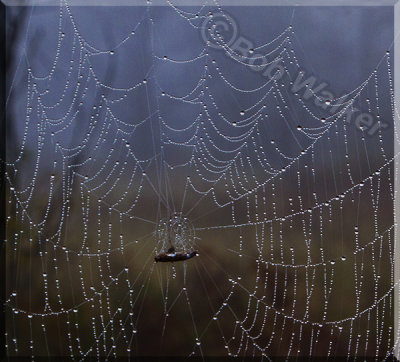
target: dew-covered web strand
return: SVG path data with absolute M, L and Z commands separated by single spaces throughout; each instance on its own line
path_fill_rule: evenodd
M 278 171 L 277 174 L 273 175 L 262 184 L 263 185 L 267 184 L 269 181 L 273 180 L 282 173 L 284 172 L 296 163 L 300 157 L 301 158 L 308 150 L 312 149 L 317 142 L 329 129 L 328 127 L 319 137 L 315 138 L 311 144 L 305 149 L 305 152 L 303 152 L 297 157 L 292 159 L 290 163 L 285 166 L 282 170 Z M 246 192 L 238 197 L 227 203 L 222 205 L 217 203 L 218 208 L 226 206 L 236 201 L 241 199 L 245 196 L 254 191 L 252 188 L 250 191 Z M 340 112 L 344 113 L 350 105 L 350 104 Z M 340 121 L 340 117 L 337 117 L 336 122 Z M 203 194 L 205 196 L 209 193 L 207 192 Z M 222 179 L 222 175 L 218 180 Z M 212 192 L 212 188 L 208 190 Z M 257 189 L 261 186 L 256 186 Z
M 54 313 L 48 301 L 49 285 L 49 257 L 41 243 L 45 307 L 43 313 L 35 313 L 16 307 L 13 294 L 8 298 L 7 306 L 29 317 L 31 354 L 35 351 L 33 326 L 37 318 L 43 318 L 66 313 L 69 321 L 84 304 L 93 304 L 99 295 L 100 312 L 89 324 L 93 334 L 92 343 L 84 347 L 79 339 L 73 341 L 70 330 L 87 329 L 83 321 L 66 324 L 70 354 L 78 353 L 82 359 L 90 355 L 117 356 L 116 344 L 124 342 L 130 355 L 135 333 L 125 335 L 132 325 L 132 315 L 122 316 L 127 300 L 132 301 L 128 308 L 138 321 L 146 310 L 145 298 L 149 293 L 153 277 L 158 281 L 158 288 L 164 311 L 161 336 L 165 344 L 173 330 L 166 323 L 168 315 L 183 297 L 188 314 L 187 324 L 194 333 L 194 354 L 207 355 L 206 344 L 210 326 L 217 322 L 223 350 L 232 355 L 259 353 L 268 356 L 276 342 L 282 349 L 285 332 L 292 333 L 287 356 L 295 351 L 295 341 L 303 335 L 296 326 L 310 325 L 315 336 L 308 349 L 310 355 L 321 337 L 321 330 L 329 323 L 338 328 L 350 321 L 348 352 L 358 351 L 361 338 L 352 332 L 358 320 L 380 308 L 392 294 L 398 282 L 393 280 L 389 289 L 378 292 L 378 274 L 382 265 L 381 256 L 386 236 L 390 245 L 393 225 L 380 232 L 379 219 L 382 175 L 388 175 L 397 155 L 389 157 L 383 147 L 382 131 L 378 133 L 380 153 L 385 162 L 373 167 L 369 158 L 366 137 L 362 141 L 363 154 L 356 143 L 356 163 L 348 166 L 340 177 L 335 169 L 332 151 L 340 130 L 344 131 L 346 152 L 351 133 L 358 132 L 350 125 L 339 126 L 344 120 L 346 110 L 368 90 L 371 82 L 376 101 L 371 105 L 379 110 L 380 87 L 378 74 L 375 70 L 362 84 L 348 93 L 350 100 L 343 96 L 336 99 L 334 105 L 344 106 L 325 118 L 325 126 L 293 128 L 291 122 L 299 123 L 294 112 L 280 112 L 280 120 L 286 123 L 295 140 L 300 136 L 306 136 L 311 142 L 304 148 L 300 140 L 298 154 L 290 154 L 275 141 L 272 152 L 263 142 L 260 129 L 264 102 L 273 99 L 272 104 L 283 109 L 286 103 L 293 104 L 287 88 L 281 88 L 277 81 L 266 81 L 257 87 L 245 89 L 229 80 L 230 69 L 212 61 L 206 46 L 192 59 L 166 59 L 154 49 L 154 19 L 151 5 L 129 35 L 102 50 L 85 40 L 66 2 L 60 8 L 60 25 L 56 59 L 47 78 L 35 77 L 30 70 L 28 77 L 36 82 L 52 78 L 57 66 L 61 40 L 68 38 L 61 26 L 65 8 L 73 27 L 72 64 L 76 61 L 73 54 L 80 54 L 77 74 L 88 68 L 87 79 L 78 81 L 86 87 L 94 79 L 97 88 L 123 94 L 112 100 L 112 94 L 102 96 L 93 124 L 77 147 L 62 143 L 62 134 L 78 120 L 79 110 L 71 114 L 73 105 L 86 100 L 88 89 L 80 95 L 77 83 L 69 105 L 60 117 L 54 118 L 47 114 L 69 95 L 70 83 L 78 82 L 71 67 L 60 99 L 52 105 L 39 101 L 45 126 L 39 126 L 38 150 L 42 150 L 47 128 L 60 127 L 54 135 L 60 140 L 55 149 L 63 161 L 63 167 L 77 155 L 90 149 L 88 141 L 98 137 L 94 155 L 73 165 L 73 173 L 62 171 L 63 199 L 60 226 L 52 235 L 40 240 L 68 255 L 88 259 L 89 269 L 99 272 L 103 289 L 90 296 L 88 285 L 93 283 L 92 275 L 82 269 L 74 276 L 80 278 L 84 301 L 78 304 L 73 296 L 73 309 L 66 309 L 57 277 L 58 304 L 62 308 Z M 326 313 L 317 321 L 310 320 L 311 299 L 318 287 L 316 273 L 319 269 L 324 270 L 323 296 L 320 301 L 325 311 L 334 283 L 334 275 L 346 261 L 344 247 L 344 227 L 341 223 L 341 250 L 334 255 L 327 249 L 330 259 L 319 261 L 311 253 L 312 229 L 315 225 L 314 216 L 320 212 L 320 238 L 325 241 L 325 221 L 332 218 L 332 208 L 339 206 L 342 221 L 345 202 L 358 194 L 357 226 L 360 218 L 361 194 L 370 188 L 374 235 L 354 250 L 355 294 L 367 288 L 362 284 L 365 253 L 372 249 L 372 263 L 375 292 L 373 303 L 366 309 L 361 309 L 359 298 L 353 316 L 331 321 Z M 120 247 L 111 246 L 112 235 L 125 227 L 129 219 L 154 225 L 178 212 L 185 217 L 196 215 L 191 221 L 195 223 L 228 206 L 232 207 L 232 223 L 223 223 L 215 217 L 208 220 L 209 225 L 195 226 L 196 241 L 201 257 L 184 263 L 184 282 L 171 302 L 168 298 L 179 278 L 180 269 L 172 265 L 162 269 L 152 261 L 160 245 L 156 245 L 150 254 L 145 245 L 154 242 L 154 233 L 148 234 L 138 247 L 123 231 L 120 236 Z M 132 36 L 136 36 L 145 23 L 150 27 L 151 57 L 152 63 L 143 81 L 124 87 L 106 84 L 97 73 L 90 57 L 104 55 L 116 57 L 118 49 L 126 45 Z M 50 188 L 45 215 L 38 223 L 31 220 L 34 193 L 41 173 L 41 156 L 39 152 L 33 178 L 25 189 L 19 191 L 12 172 L 6 175 L 17 207 L 16 219 L 22 224 L 25 217 L 29 220 L 31 234 L 35 228 L 46 232 L 51 218 L 55 180 L 50 177 Z M 193 65 L 203 68 L 202 77 L 187 94 L 177 96 L 162 88 L 156 77 L 157 62 L 165 62 L 180 66 Z M 66 247 L 63 241 L 64 226 L 72 216 L 69 207 L 75 183 L 80 185 L 81 210 L 85 231 L 95 227 L 98 242 L 90 245 L 87 235 L 82 239 L 80 251 Z M 249 93 L 263 92 L 239 115 L 246 116 L 234 125 L 242 134 L 231 134 L 220 127 L 220 119 L 227 126 L 234 122 L 208 86 L 214 81 L 218 76 L 227 86 L 236 106 L 241 108 L 241 97 Z M 300 202 L 291 201 L 291 211 L 280 212 L 276 208 L 265 217 L 259 206 L 271 202 L 278 204 L 277 196 L 283 186 L 282 178 L 294 171 L 299 172 L 303 163 L 311 154 L 312 164 L 305 175 L 298 174 L 298 190 Z M 329 145 L 327 162 L 335 179 L 333 195 L 328 193 L 326 181 L 324 186 L 325 202 L 314 194 L 311 205 L 309 197 L 301 196 L 301 188 L 308 184 L 312 188 L 316 186 L 314 170 L 321 155 L 315 153 L 322 142 Z M 214 254 L 219 250 L 227 257 L 232 254 L 240 260 L 249 259 L 256 265 L 255 288 L 265 284 L 261 295 L 249 288 L 243 274 L 243 282 L 231 283 L 232 278 Z M 124 101 L 126 95 L 144 90 L 148 115 L 134 126 L 121 118 L 111 109 Z M 179 102 L 204 108 L 185 128 L 178 128 L 164 119 L 161 101 Z M 192 148 L 190 160 L 178 166 L 187 169 L 182 197 L 175 199 L 174 181 L 176 166 L 169 165 L 165 148 L 166 144 Z M 142 132 L 141 127 L 149 122 L 152 139 L 153 156 L 145 160 L 138 159 L 127 140 L 131 135 Z M 211 254 L 205 232 L 210 230 L 229 229 L 242 232 L 254 228 L 255 236 L 243 238 L 240 233 L 239 252 L 234 239 L 228 248 L 215 240 Z M 197 320 L 198 310 L 193 309 L 195 299 L 191 273 L 197 273 L 212 311 L 204 327 Z M 279 286 L 278 269 L 285 270 L 283 301 L 290 291 L 288 278 L 294 278 L 294 298 L 291 302 L 292 315 L 276 307 Z M 294 226 L 299 217 L 303 242 L 286 255 L 287 236 L 283 230 L 288 225 Z M 146 188 L 157 202 L 153 220 L 142 216 L 136 204 L 142 200 Z M 125 274 L 129 290 L 121 301 L 119 307 L 111 306 L 110 286 L 121 282 Z M 306 310 L 302 319 L 294 314 L 297 288 L 300 296 L 302 285 L 298 281 L 305 269 Z M 209 15 L 200 15 L 206 8 L 200 7 L 198 13 L 187 12 L 170 3 L 171 8 L 195 30 L 194 19 L 204 20 Z M 274 44 L 289 33 L 283 44 L 291 44 L 291 33 L 297 38 L 294 27 L 289 27 L 274 38 L 254 48 L 259 51 Z M 229 337 L 216 316 L 223 315 L 225 309 L 231 311 L 231 329 L 236 339 Z M 293 44 L 274 59 L 292 62 L 300 69 Z M 146 255 L 133 282 L 128 274 L 131 265 L 141 251 Z M 119 187 L 120 180 L 125 173 L 130 174 L 129 185 L 116 202 L 110 200 Z M 239 300 L 236 286 L 247 296 L 242 320 L 233 311 Z M 101 141 L 108 138 L 114 146 L 101 167 L 92 161 L 109 147 Z M 234 211 L 239 202 L 246 202 L 247 222 L 237 222 Z M 207 289 L 206 272 L 224 303 L 215 302 Z M 118 253 L 127 267 L 112 272 L 111 256 Z M 208 263 L 214 263 L 225 277 L 220 286 L 208 268 Z M 394 100 L 389 57 L 387 57 L 392 113 L 398 112 Z M 296 99 L 312 120 L 321 119 L 301 98 Z M 45 95 L 35 86 L 28 88 L 28 105 L 38 95 Z M 193 129 L 195 134 L 183 141 L 173 141 L 175 133 L 183 134 Z M 305 248 L 308 254 L 305 262 L 298 261 L 295 254 L 300 247 Z M 138 197 L 127 209 L 122 206 L 135 189 Z M 266 177 L 260 179 L 251 173 L 254 167 L 263 167 Z M 68 261 L 69 283 L 73 294 L 73 261 Z M 268 153 L 280 155 L 280 165 L 273 167 Z M 159 151 L 156 145 L 156 120 L 162 135 Z M 16 171 L 25 144 L 24 137 L 19 158 L 8 165 Z M 368 163 L 369 177 L 360 171 L 364 156 Z M 135 286 L 143 275 L 144 281 L 136 297 L 132 296 Z M 102 220 L 106 215 L 110 220 L 116 213 L 120 221 L 102 224 Z M 31 118 L 27 115 L 24 135 L 28 140 Z M 229 200 L 217 190 L 224 180 Z M 249 157 L 259 149 L 265 157 L 254 160 Z M 288 65 L 284 72 L 292 82 L 295 75 Z M 202 209 L 208 198 L 214 203 L 215 209 Z M 247 56 L 234 60 L 247 69 Z M 107 249 L 102 251 L 102 236 L 108 233 Z M 56 276 L 63 259 L 55 255 Z M 156 91 L 155 106 L 152 110 L 150 89 Z M 267 329 L 270 335 L 261 344 L 258 340 Z M 226 44 L 220 43 L 228 56 L 233 53 Z M 106 116 L 96 124 L 102 108 L 106 110 Z M 358 165 L 359 177 L 353 179 L 354 165 Z M 274 294 L 274 302 L 265 300 L 269 292 Z M 249 246 L 254 240 L 258 249 L 256 253 Z M 267 236 L 269 232 L 272 251 L 268 251 Z M 323 100 L 311 90 L 313 100 Z M 97 137 L 94 130 L 100 126 L 103 130 Z M 347 186 L 345 175 L 346 171 L 352 186 Z M 375 247 L 380 243 L 379 262 Z M 227 142 L 231 148 L 224 146 L 218 137 Z M 155 181 L 151 172 L 153 164 L 156 172 Z M 46 352 L 51 354 L 51 346 L 47 343 Z M 196 167 L 203 171 L 194 177 Z M 328 355 L 335 352 L 330 343 Z M 192 191 L 200 197 L 193 201 Z M 13 245 L 18 254 L 18 244 L 16 240 Z M 136 257 L 128 253 L 131 246 Z M 203 95 L 195 95 L 201 88 Z M 208 134 L 208 128 L 217 134 Z M 267 281 L 272 274 L 274 281 Z M 218 119 L 213 116 L 220 111 Z
M 323 134 L 322 134 L 314 140 L 313 144 L 311 144 L 311 145 L 307 147 L 306 151 L 310 149 L 314 144 Z M 347 107 L 342 111 L 340 112 L 343 113 L 346 111 Z M 336 121 L 338 121 L 340 118 L 341 117 L 337 117 Z M 323 133 L 327 132 L 328 128 L 323 132 Z M 294 159 L 292 160 L 295 161 L 298 159 L 296 158 Z M 276 177 L 275 175 L 271 177 L 273 178 L 272 179 Z M 211 191 L 212 189 L 213 188 L 208 189 Z M 222 179 L 222 176 L 219 178 Z M 286 170 L 286 169 L 287 168 L 283 169 Z M 219 206 L 221 206 L 220 204 Z

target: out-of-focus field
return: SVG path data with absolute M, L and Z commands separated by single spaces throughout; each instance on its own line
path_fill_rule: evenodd
M 28 313 L 45 313 L 29 320 L 25 313 L 13 314 L 7 308 L 7 331 L 18 339 L 19 354 L 29 354 L 29 341 L 33 339 L 35 355 L 68 355 L 72 344 L 74 353 L 79 353 L 76 340 L 84 352 L 90 347 L 106 348 L 107 354 L 114 343 L 116 354 L 126 355 L 126 338 L 132 338 L 132 355 L 188 355 L 193 351 L 210 355 L 225 355 L 227 344 L 230 351 L 242 354 L 260 354 L 253 344 L 267 348 L 269 355 L 308 355 L 310 343 L 314 339 L 313 355 L 326 355 L 330 347 L 336 355 L 346 355 L 357 347 L 360 353 L 375 355 L 377 349 L 384 355 L 390 343 L 393 308 L 389 299 L 376 303 L 391 287 L 392 254 L 392 231 L 374 242 L 374 215 L 368 188 L 342 200 L 332 200 L 331 205 L 311 212 L 306 211 L 282 223 L 278 220 L 240 227 L 196 231 L 195 247 L 201 255 L 186 262 L 155 264 L 154 259 L 157 247 L 155 224 L 119 215 L 88 194 L 78 192 L 78 183 L 74 183 L 76 191 L 70 199 L 68 215 L 62 227 L 62 237 L 47 241 L 58 227 L 62 202 L 60 188 L 55 189 L 51 211 L 40 237 L 35 228 L 29 229 L 29 219 L 23 214 L 11 195 L 8 203 L 7 248 L 7 295 L 18 292 L 9 304 Z M 261 188 L 248 199 L 251 204 L 256 196 L 261 200 L 266 195 L 265 205 L 250 209 L 251 220 L 271 219 L 272 203 L 276 202 L 276 215 L 288 215 L 287 203 L 283 202 L 283 196 L 294 192 L 288 179 L 278 183 L 281 190 L 272 195 L 268 186 Z M 194 227 L 232 225 L 231 208 L 218 209 L 206 200 L 200 206 L 190 215 Z M 390 174 L 381 176 L 379 210 L 377 214 L 382 232 L 392 225 L 392 203 L 388 186 L 392 182 Z M 150 191 L 144 193 L 136 207 L 138 217 L 156 221 L 157 196 Z M 37 223 L 46 213 L 47 201 L 46 186 L 43 180 L 43 193 L 34 195 L 37 201 L 31 205 L 29 217 Z M 246 223 L 249 214 L 246 198 L 234 205 L 238 224 Z M 184 204 L 193 206 L 197 199 L 188 194 Z M 177 187 L 170 199 L 180 200 L 181 188 Z M 354 221 L 358 218 L 359 233 L 355 232 Z M 89 220 L 86 231 L 83 221 L 84 216 Z M 354 321 L 336 322 L 355 316 Z M 198 336 L 202 345 L 196 346 Z M 62 183 L 56 175 L 56 184 Z

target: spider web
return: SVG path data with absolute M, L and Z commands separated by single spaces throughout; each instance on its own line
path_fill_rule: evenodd
M 269 8 L 227 9 L 217 6 L 179 7 L 168 1 L 164 7 L 71 7 L 63 0 L 58 7 L 29 8 L 26 22 L 19 21 L 27 30 L 17 48 L 18 59 L 9 82 L 7 162 L 7 253 L 6 348 L 9 356 L 69 356 L 73 359 L 143 355 L 223 356 L 332 356 L 389 358 L 400 341 L 394 330 L 394 293 L 398 284 L 394 272 L 394 163 L 393 140 L 399 141 L 392 124 L 396 113 L 391 52 L 379 54 L 377 66 L 363 75 L 363 80 L 344 95 L 326 99 L 310 84 L 296 89 L 307 61 L 298 39 L 293 8 L 281 8 L 282 19 L 270 33 L 246 34 L 259 42 L 246 55 L 239 54 L 215 27 L 217 16 L 232 27 Z M 198 251 L 199 256 L 180 263 L 155 263 L 154 257 L 172 247 L 181 252 Z M 377 125 L 387 121 L 389 127 L 368 128 L 347 118 L 354 107 L 373 116 Z M 283 67 L 281 77 L 263 75 L 255 54 Z

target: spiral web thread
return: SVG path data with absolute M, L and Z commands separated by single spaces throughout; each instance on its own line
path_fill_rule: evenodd
M 214 15 L 226 13 L 218 5 L 181 8 L 168 1 L 165 7 L 128 8 L 132 13 L 131 27 L 104 49 L 81 32 L 78 11 L 62 0 L 58 9 L 58 30 L 54 56 L 46 74 L 38 74 L 26 55 L 22 63 L 24 91 L 12 97 L 25 100 L 25 119 L 12 118 L 19 130 L 7 156 L 7 253 L 6 348 L 9 356 L 65 355 L 75 359 L 143 354 L 258 356 L 372 356 L 384 361 L 399 343 L 399 336 L 394 334 L 394 298 L 398 283 L 394 276 L 394 164 L 393 139 L 399 141 L 397 130 L 378 128 L 374 136 L 346 121 L 348 110 L 355 106 L 391 123 L 398 113 L 395 103 L 390 50 L 363 82 L 347 94 L 333 99 L 323 99 L 309 86 L 309 99 L 287 92 L 302 68 L 296 50 L 296 28 L 288 23 L 251 51 L 283 65 L 284 75 L 279 79 L 261 77 L 256 62 L 250 64 L 246 56 L 238 56 L 230 44 L 215 32 L 206 44 L 198 34 L 213 22 Z M 175 26 L 198 41 L 197 56 L 174 58 L 174 50 L 164 46 L 165 13 L 176 18 Z M 198 250 L 200 255 L 192 260 L 171 264 L 156 264 L 153 256 L 168 249 L 170 243 L 178 250 Z M 117 63 L 126 60 L 125 69 L 134 69 L 121 77 L 110 72 Z M 178 232 L 172 226 L 172 222 L 182 223 Z M 133 59 L 123 52 L 133 48 Z M 196 82 L 183 84 L 186 77 Z

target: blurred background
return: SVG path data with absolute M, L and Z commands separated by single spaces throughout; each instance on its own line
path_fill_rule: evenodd
M 391 7 L 221 7 L 213 6 L 69 7 L 64 3 L 59 7 L 7 7 L 8 64 L 7 139 L 7 349 L 9 356 L 228 356 L 388 356 L 393 344 L 393 100 L 392 73 L 393 11 Z M 221 25 L 212 19 L 223 14 L 247 46 L 238 56 L 222 30 L 205 39 L 203 35 Z M 181 263 L 154 263 L 154 257 L 172 243 L 178 251 L 199 251 L 199 256 Z M 252 54 L 259 54 L 283 67 L 283 76 L 272 80 L 250 62 Z M 165 223 L 178 219 L 183 233 L 165 232 Z M 364 128 L 360 129 L 359 114 L 364 114 Z M 373 128 L 380 120 L 386 127 Z

